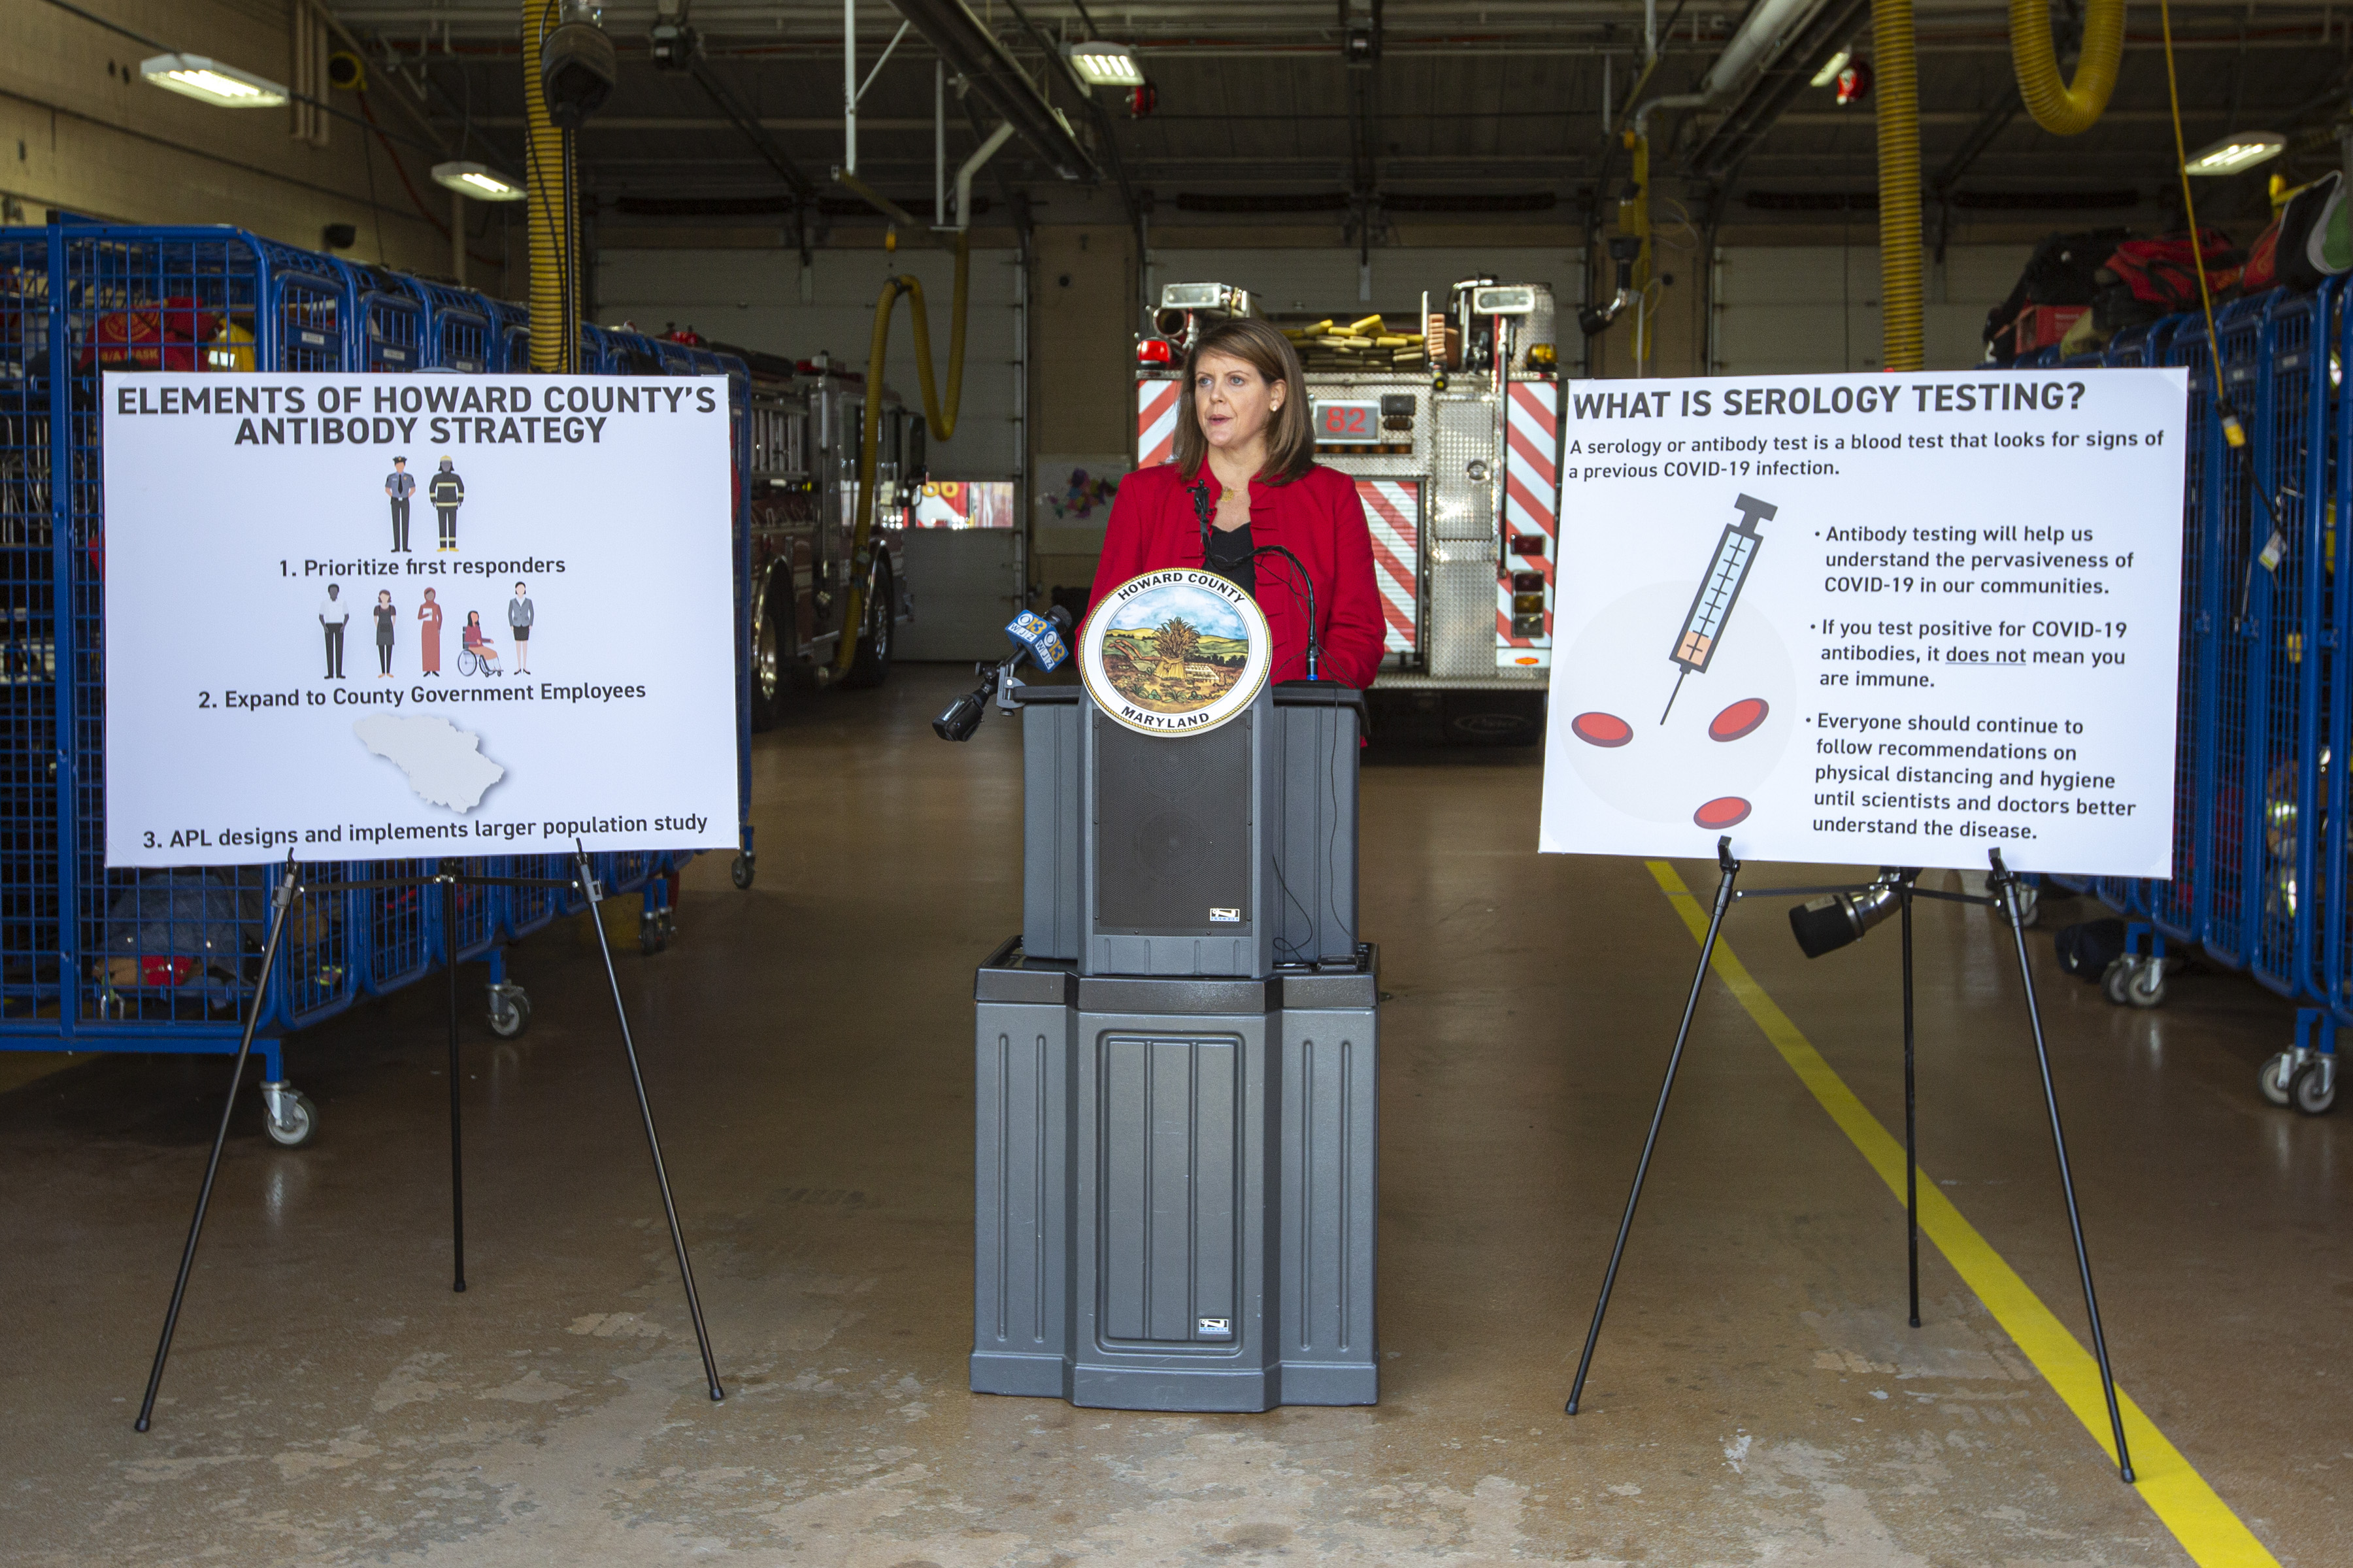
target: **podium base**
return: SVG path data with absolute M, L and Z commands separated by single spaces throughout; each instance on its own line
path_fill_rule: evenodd
M 1030 960 L 1010 941 L 976 974 L 976 1194 L 975 1338 L 970 1377 L 975 1392 L 1062 1398 L 1083 1407 L 1240 1413 L 1291 1405 L 1370 1405 L 1379 1393 L 1373 1307 L 1377 1221 L 1377 952 L 1367 945 L 1354 961 L 1252 980 L 1081 977 L 1070 963 Z

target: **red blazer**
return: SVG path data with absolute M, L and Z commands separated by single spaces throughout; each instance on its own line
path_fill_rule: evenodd
M 1251 481 L 1250 524 L 1254 546 L 1283 545 L 1303 563 L 1314 589 L 1323 679 L 1360 689 L 1371 687 L 1383 655 L 1385 622 L 1376 580 L 1369 528 L 1353 479 L 1318 465 L 1288 484 Z M 1118 487 L 1091 595 L 1090 613 L 1119 584 L 1147 571 L 1203 565 L 1202 531 L 1191 489 L 1195 482 L 1206 487 L 1212 511 L 1223 489 L 1205 461 L 1192 482 L 1171 462 L 1131 473 Z M 1262 555 L 1256 558 L 1256 599 L 1267 618 L 1275 647 L 1271 681 L 1305 679 L 1305 596 L 1289 586 L 1294 569 L 1282 556 Z

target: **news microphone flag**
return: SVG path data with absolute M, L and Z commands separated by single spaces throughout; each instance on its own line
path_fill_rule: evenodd
M 1039 669 L 1050 671 L 1068 658 L 1068 650 L 1060 630 L 1054 623 L 1032 612 L 1023 611 L 1005 628 L 1008 637 L 1028 652 Z

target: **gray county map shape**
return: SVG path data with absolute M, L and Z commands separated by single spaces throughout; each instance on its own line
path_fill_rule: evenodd
M 374 714 L 354 723 L 353 732 L 372 752 L 400 766 L 415 793 L 426 802 L 461 813 L 474 808 L 490 787 L 504 776 L 506 770 L 480 754 L 481 737 L 435 715 Z

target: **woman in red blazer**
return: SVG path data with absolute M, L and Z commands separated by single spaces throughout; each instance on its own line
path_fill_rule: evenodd
M 1222 321 L 1202 331 L 1186 363 L 1189 395 L 1179 399 L 1173 461 L 1130 475 L 1118 488 L 1090 599 L 1096 607 L 1122 583 L 1148 571 L 1185 566 L 1219 572 L 1250 591 L 1267 617 L 1274 644 L 1272 681 L 1306 679 L 1308 595 L 1291 558 L 1254 552 L 1279 545 L 1298 560 L 1313 587 L 1321 678 L 1361 689 L 1371 686 L 1383 654 L 1384 618 L 1376 582 L 1368 525 L 1353 479 L 1316 464 L 1303 368 L 1289 339 L 1261 321 Z

